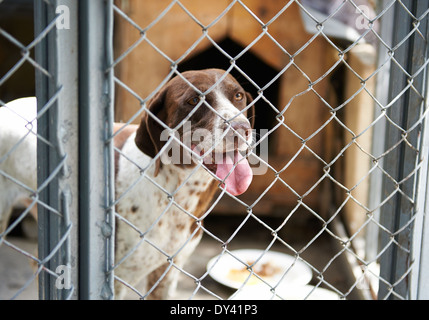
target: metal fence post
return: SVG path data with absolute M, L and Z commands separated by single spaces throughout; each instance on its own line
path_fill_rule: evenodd
M 413 259 L 415 263 L 410 285 L 410 298 L 413 299 L 429 300 L 429 270 L 427 266 L 429 265 L 429 247 L 428 243 L 429 235 L 429 221 L 428 217 L 429 209 L 429 117 L 426 117 L 424 134 L 422 144 L 422 156 L 421 154 L 422 161 L 421 170 L 417 184 L 416 207 L 416 219 L 413 243 Z
M 396 24 L 402 26 L 393 33 L 392 54 L 396 61 L 391 66 L 389 89 L 389 100 L 391 104 L 385 112 L 389 120 L 386 129 L 386 150 L 392 149 L 384 158 L 386 173 L 383 183 L 383 193 L 385 197 L 393 195 L 390 199 L 381 209 L 380 223 L 390 232 L 381 232 L 381 248 L 387 248 L 381 258 L 381 277 L 379 295 L 380 299 L 409 298 L 410 275 L 413 263 L 412 256 L 412 241 L 415 218 L 415 198 L 419 164 L 422 126 L 421 120 L 425 107 L 424 95 L 427 75 L 426 71 L 427 53 L 427 18 L 424 14 L 429 9 L 429 3 L 424 1 L 407 0 L 395 3 L 395 18 Z M 409 8 L 410 12 L 405 11 L 404 7 Z M 419 21 L 420 16 L 426 17 Z
M 114 215 L 110 204 L 113 198 L 113 147 L 108 137 L 112 137 L 113 101 L 113 82 L 112 73 L 109 68 L 111 64 L 112 54 L 113 31 L 112 18 L 113 13 L 111 0 L 86 0 L 79 2 L 80 30 L 80 71 L 79 92 L 80 96 L 79 123 L 80 153 L 80 287 L 80 299 L 113 299 L 113 276 L 111 269 L 113 262 L 113 245 Z
M 38 144 L 37 148 L 38 178 L 38 191 L 39 257 L 41 261 L 39 268 L 43 270 L 39 277 L 39 299 L 77 299 L 77 235 L 77 200 L 78 196 L 77 183 L 78 172 L 77 149 L 77 120 L 78 103 L 77 98 L 78 52 L 77 5 L 76 1 L 68 0 L 46 2 L 41 0 L 35 0 L 35 31 L 37 44 L 35 45 L 36 61 L 40 67 L 36 69 L 36 93 L 38 101 Z M 66 19 L 67 24 L 61 24 L 60 19 Z

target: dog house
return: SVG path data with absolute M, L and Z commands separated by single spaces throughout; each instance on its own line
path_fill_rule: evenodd
M 239 3 L 232 4 L 228 1 L 208 1 L 203 3 L 192 0 L 171 4 L 162 1 L 118 0 L 117 5 L 122 12 L 117 12 L 115 23 L 117 35 L 115 42 L 116 58 L 121 57 L 115 70 L 121 82 L 116 87 L 116 120 L 125 122 L 134 117 L 134 123 L 140 119 L 135 114 L 142 108 L 136 95 L 144 99 L 159 86 L 174 67 L 181 71 L 214 67 L 227 69 L 234 63 L 231 73 L 255 98 L 263 92 L 256 105 L 255 130 L 269 129 L 269 168 L 264 175 L 255 175 L 249 190 L 239 198 L 248 204 L 255 204 L 252 208 L 254 213 L 275 215 L 286 208 L 294 208 L 300 202 L 325 214 L 329 208 L 329 202 L 335 198 L 335 187 L 329 177 L 333 176 L 348 189 L 353 188 L 353 196 L 365 203 L 367 195 L 366 182 L 362 182 L 362 172 L 368 172 L 369 160 L 361 150 L 371 146 L 371 135 L 357 136 L 372 120 L 372 103 L 366 103 L 370 98 L 367 92 L 372 90 L 370 81 L 365 81 L 365 90 L 359 90 L 363 80 L 373 71 L 373 56 L 367 46 L 352 48 L 346 56 L 340 55 L 334 44 L 339 42 L 316 32 L 310 33 L 306 27 L 300 7 L 294 1 L 285 6 L 283 1 L 270 0 L 264 1 L 250 0 L 245 2 L 245 6 Z M 234 206 L 235 200 L 225 197 L 215 208 L 215 212 L 243 212 L 243 207 Z M 344 154 L 344 159 L 335 159 L 339 150 L 355 139 L 361 140 L 357 148 L 353 143 Z M 349 134 L 339 133 L 343 129 L 342 124 L 350 129 Z M 347 107 L 333 110 L 345 102 Z M 367 57 L 366 62 L 361 56 Z

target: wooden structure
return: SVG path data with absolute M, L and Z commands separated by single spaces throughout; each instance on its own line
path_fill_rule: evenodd
M 21 0 L 19 1 L 5 1 L 1 4 L 0 17 L 0 28 L 12 36 L 24 45 L 30 44 L 34 39 L 33 1 L 29 0 Z M 0 100 L 6 103 L 18 98 L 31 96 L 35 96 L 35 75 L 34 66 L 27 62 L 21 65 L 18 69 L 14 71 L 0 87 Z M 17 64 L 20 63 L 23 54 L 18 46 L 10 41 L 2 35 L 0 37 L 0 80 Z
M 262 100 L 256 104 L 256 129 L 273 128 L 281 121 L 281 125 L 268 137 L 270 143 L 269 163 L 279 174 L 270 169 L 263 175 L 255 176 L 250 188 L 241 198 L 246 203 L 251 205 L 258 199 L 253 211 L 257 213 L 275 213 L 279 211 L 284 216 L 285 208 L 293 208 L 301 201 L 311 208 L 319 209 L 322 202 L 331 199 L 324 183 L 318 183 L 324 173 L 323 167 L 337 155 L 338 146 L 344 143 L 341 138 L 334 135 L 338 126 L 332 115 L 327 103 L 334 101 L 335 89 L 332 82 L 338 68 L 330 70 L 342 57 L 323 36 L 315 36 L 305 32 L 298 5 L 294 2 L 284 9 L 285 2 L 274 0 L 245 0 L 248 10 L 238 3 L 234 5 L 225 14 L 225 10 L 231 3 L 227 0 L 212 1 L 182 0 L 183 8 L 177 4 L 169 7 L 171 1 L 131 0 L 117 0 L 116 4 L 133 21 L 143 29 L 147 28 L 143 34 L 127 20 L 117 15 L 116 22 L 116 57 L 123 55 L 115 70 L 117 77 L 139 96 L 145 98 L 160 85 L 170 71 L 172 63 L 169 59 L 177 63 L 179 70 L 208 67 L 230 66 L 230 60 L 213 45 L 213 41 L 232 56 L 247 48 L 246 53 L 236 60 L 236 64 L 262 88 L 274 77 L 279 77 L 264 93 L 277 110 Z M 126 90 L 117 85 L 116 121 L 128 121 L 141 107 L 138 100 Z M 242 212 L 244 207 L 231 205 L 236 201 L 225 197 L 217 207 L 217 211 L 233 212 L 236 208 Z M 239 79 L 255 97 L 258 90 L 238 73 Z M 349 82 L 361 83 L 358 77 L 349 74 Z M 218 54 L 215 58 L 209 53 L 214 51 Z M 134 48 L 124 55 L 130 47 Z

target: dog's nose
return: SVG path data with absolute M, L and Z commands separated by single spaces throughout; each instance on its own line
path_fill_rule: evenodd
M 238 134 L 247 139 L 251 134 L 252 129 L 248 121 L 244 121 L 240 120 L 241 121 L 236 120 L 238 121 L 231 121 L 229 124 L 233 130 L 233 135 Z

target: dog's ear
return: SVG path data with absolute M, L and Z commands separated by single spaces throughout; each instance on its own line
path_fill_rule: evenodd
M 247 117 L 249 121 L 252 128 L 254 128 L 255 120 L 255 105 L 252 105 L 251 107 L 247 109 Z M 253 99 L 250 93 L 248 92 L 246 92 L 246 103 L 247 107 L 252 101 L 253 103 Z
M 144 153 L 153 159 L 157 155 L 165 143 L 165 141 L 161 141 L 161 133 L 165 128 L 147 112 L 146 112 L 142 118 L 140 125 L 136 133 L 135 142 L 138 148 Z M 165 124 L 167 121 L 167 112 L 165 106 L 166 89 L 163 89 L 154 96 L 148 103 L 148 108 L 152 114 Z M 162 165 L 160 156 L 156 161 L 155 174 L 156 177 Z

